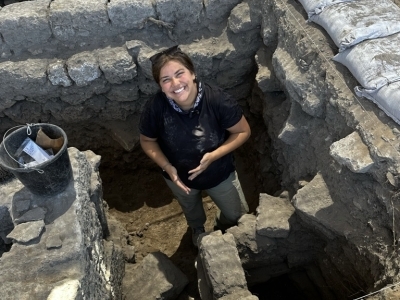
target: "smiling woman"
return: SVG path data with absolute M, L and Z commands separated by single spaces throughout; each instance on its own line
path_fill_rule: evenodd
M 192 237 L 193 243 L 196 247 L 198 235 L 204 232 L 204 225 L 206 218 L 202 203 L 202 191 L 206 191 L 220 210 L 215 222 L 216 227 L 223 230 L 236 224 L 238 219 L 249 210 L 235 169 L 233 151 L 243 144 L 250 136 L 250 128 L 237 101 L 220 88 L 203 83 L 197 79 L 193 63 L 189 57 L 181 51 L 177 45 L 151 57 L 153 76 L 162 90 L 147 103 L 141 117 L 140 126 L 140 142 L 144 152 L 163 169 L 164 179 L 174 194 L 182 208 L 189 226 L 192 230 Z

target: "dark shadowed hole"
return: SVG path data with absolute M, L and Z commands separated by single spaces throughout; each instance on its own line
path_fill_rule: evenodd
M 4 253 L 10 251 L 11 247 L 12 247 L 12 243 L 8 244 L 5 244 L 3 240 L 0 237 L 0 259 Z
M 318 296 L 313 296 L 304 292 L 302 288 L 293 281 L 288 274 L 287 274 L 276 277 L 274 277 L 263 283 L 256 284 L 248 289 L 252 294 L 257 296 L 261 300 L 318 300 L 322 300 L 322 298 Z

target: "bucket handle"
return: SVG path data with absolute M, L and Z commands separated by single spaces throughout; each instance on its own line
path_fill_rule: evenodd
M 31 126 L 35 126 L 38 124 L 32 123 L 26 123 L 26 125 L 18 125 L 10 128 L 4 133 L 3 138 L 3 146 L 5 151 L 11 159 L 15 161 L 18 165 L 22 165 L 24 169 L 29 169 L 37 171 L 39 174 L 43 174 L 45 172 L 41 169 L 31 167 L 27 167 L 26 164 L 22 164 L 18 161 L 11 155 L 10 154 L 6 148 L 4 141 L 9 131 L 15 129 L 22 127 L 27 126 L 27 134 L 29 137 L 32 133 L 32 131 Z

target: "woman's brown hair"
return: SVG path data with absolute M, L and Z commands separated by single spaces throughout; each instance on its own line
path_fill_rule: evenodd
M 175 61 L 181 64 L 186 68 L 193 74 L 195 74 L 195 70 L 194 65 L 192 61 L 188 55 L 181 51 L 181 50 L 178 46 L 174 46 L 158 53 L 152 56 L 150 59 L 152 63 L 152 72 L 154 80 L 160 85 L 160 73 L 163 66 L 170 61 Z

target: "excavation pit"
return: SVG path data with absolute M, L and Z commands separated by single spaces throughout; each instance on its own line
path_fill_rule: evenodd
M 353 91 L 359 84 L 346 67 L 331 61 L 339 49 L 320 26 L 307 21 L 308 15 L 299 2 L 290 0 L 214 1 L 189 0 L 189 5 L 179 6 L 177 1 L 119 1 L 73 1 L 75 5 L 66 5 L 64 0 L 49 1 L 27 1 L 6 5 L 0 9 L 0 132 L 25 123 L 51 123 L 62 127 L 68 136 L 71 155 L 83 197 L 77 199 L 80 208 L 69 215 L 72 219 L 61 225 L 57 221 L 41 224 L 42 234 L 36 244 L 25 248 L 17 243 L 1 245 L 0 275 L 5 299 L 21 298 L 45 299 L 65 284 L 84 297 L 95 294 L 101 299 L 118 298 L 122 293 L 120 287 L 122 256 L 127 266 L 125 278 L 129 278 L 142 259 L 154 251 L 164 251 L 177 267 L 186 271 L 190 282 L 179 300 L 198 295 L 196 270 L 193 261 L 197 254 L 190 246 L 190 233 L 179 207 L 161 179 L 160 170 L 139 150 L 137 125 L 145 102 L 154 95 L 159 87 L 152 82 L 150 57 L 160 50 L 177 44 L 194 59 L 199 78 L 222 87 L 238 99 L 252 128 L 252 139 L 237 151 L 238 169 L 251 210 L 250 216 L 225 235 L 235 242 L 241 268 L 251 291 L 265 297 L 258 288 L 279 281 L 274 286 L 300 286 L 299 294 L 312 299 L 318 295 L 323 299 L 353 299 L 395 285 L 379 292 L 380 299 L 396 298 L 399 264 L 399 169 L 400 127 L 370 100 L 356 96 Z M 68 257 L 81 257 L 71 277 L 56 279 L 54 269 L 63 275 L 66 267 L 53 261 L 43 264 L 34 260 L 42 255 L 44 260 L 73 244 L 82 252 Z M 127 232 L 118 237 L 125 256 L 111 247 L 101 197 L 108 201 L 110 232 L 119 226 Z M 10 185 L 1 183 L 0 209 L 13 218 Z M 41 237 L 49 237 L 52 227 L 77 231 L 55 236 L 48 249 Z M 205 194 L 204 203 L 208 216 L 206 227 L 209 231 L 216 208 Z M 257 212 L 262 199 L 277 205 L 274 210 Z M 109 271 L 100 259 L 109 255 L 107 248 L 112 254 L 112 267 Z M 34 252 L 29 264 L 21 260 L 26 251 Z M 1 239 L 12 230 L 1 223 Z M 100 173 L 96 173 L 99 158 L 101 154 Z M 31 278 L 43 278 L 40 282 L 30 282 Z M 18 256 L 12 263 L 4 258 Z M 88 272 L 78 273 L 83 264 Z M 260 214 L 267 216 L 261 225 Z M 114 274 L 112 283 L 106 274 Z M 287 214 L 280 219 L 277 212 Z M 136 246 L 134 259 L 132 245 Z

